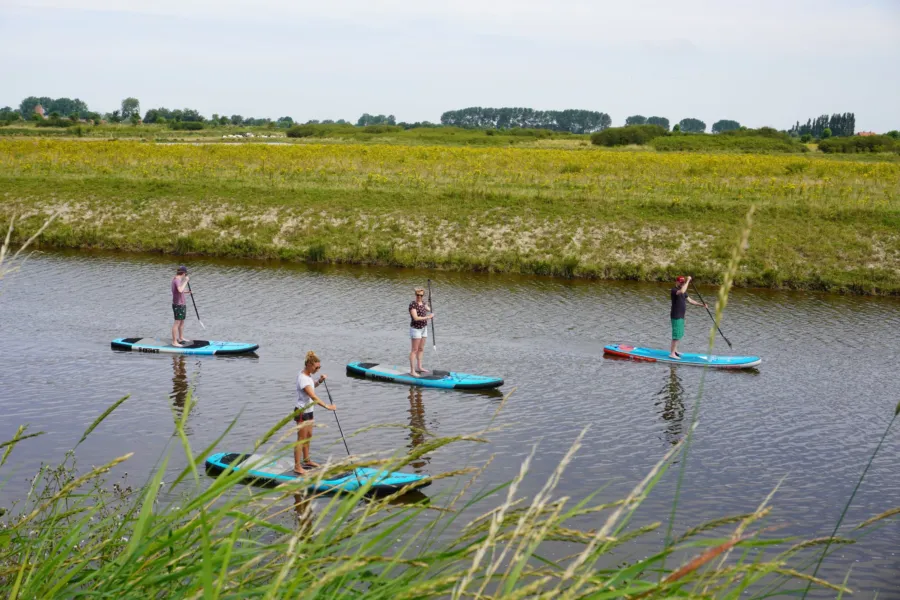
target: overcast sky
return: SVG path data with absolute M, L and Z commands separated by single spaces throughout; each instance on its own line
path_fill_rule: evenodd
M 438 120 L 443 111 L 471 106 L 522 106 L 540 109 L 580 108 L 608 112 L 616 125 L 632 114 L 665 116 L 673 122 L 693 116 L 709 124 L 726 117 L 752 127 L 767 125 L 783 128 L 821 113 L 856 112 L 858 130 L 900 130 L 900 0 L 317 0 L 0 0 L 0 54 L 5 68 L 0 87 L 0 105 L 17 106 L 25 96 L 79 97 L 94 111 L 111 111 L 127 96 L 139 97 L 142 107 L 195 108 L 208 117 L 213 113 L 275 118 L 356 120 L 363 112 L 391 114 L 404 121 Z

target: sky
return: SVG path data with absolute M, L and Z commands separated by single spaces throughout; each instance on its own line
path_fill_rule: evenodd
M 664 116 L 674 123 L 685 117 L 699 118 L 710 126 L 718 119 L 734 119 L 749 127 L 772 126 L 782 129 L 820 114 L 854 111 L 858 130 L 900 130 L 900 0 L 319 0 L 141 0 L 0 0 L 0 51 L 6 67 L 0 86 L 0 106 L 16 106 L 27 96 L 78 97 L 94 111 L 112 111 L 128 95 L 140 99 L 142 111 L 156 107 L 195 108 L 208 117 L 214 113 L 258 117 L 355 121 L 362 113 L 393 114 L 400 121 L 439 121 L 442 112 L 472 106 L 521 106 L 544 110 L 583 109 L 607 112 L 616 126 L 633 114 Z

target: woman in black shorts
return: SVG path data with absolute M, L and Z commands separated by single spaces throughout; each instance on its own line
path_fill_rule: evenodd
M 410 368 L 409 374 L 414 377 L 419 377 L 420 374 L 430 374 L 422 365 L 425 343 L 427 339 L 427 329 L 428 323 L 434 316 L 429 305 L 424 302 L 424 288 L 415 288 L 415 299 L 409 304 L 408 311 L 411 318 L 410 327 L 411 349 L 409 356 Z

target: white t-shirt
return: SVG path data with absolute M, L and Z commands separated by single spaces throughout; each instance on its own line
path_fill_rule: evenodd
M 309 407 L 302 411 L 306 414 L 312 414 L 315 404 L 311 397 L 307 394 L 304 388 L 309 387 L 315 388 L 315 382 L 311 376 L 307 375 L 301 370 L 298 375 L 297 382 L 297 386 L 298 398 L 296 404 L 296 409 L 301 410 L 308 406 Z

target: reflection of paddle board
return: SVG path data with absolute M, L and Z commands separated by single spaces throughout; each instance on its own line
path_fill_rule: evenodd
M 761 358 L 756 356 L 722 356 L 688 353 L 681 353 L 681 359 L 673 359 L 669 357 L 669 352 L 664 350 L 644 348 L 621 344 L 613 344 L 604 347 L 604 354 L 629 358 L 634 360 L 650 362 L 661 362 L 673 364 L 681 364 L 695 366 L 706 366 L 714 368 L 731 369 L 739 369 L 757 367 L 761 362 Z
M 110 343 L 113 350 L 128 350 L 149 353 L 164 353 L 198 355 L 217 355 L 240 354 L 253 352 L 259 348 L 258 344 L 214 341 L 194 340 L 186 346 L 176 347 L 163 340 L 151 338 L 117 338 Z
M 300 476 L 293 471 L 293 456 L 274 457 L 256 454 L 224 453 L 217 453 L 206 459 L 206 466 L 209 473 L 218 474 L 227 471 L 241 472 L 244 479 L 251 479 L 263 485 L 273 485 L 297 480 Z M 328 474 L 327 478 L 319 479 L 314 470 L 309 473 L 311 478 L 309 490 L 318 492 L 339 491 L 352 492 L 369 483 L 372 490 L 393 492 L 409 485 L 424 487 L 431 483 L 426 476 L 415 474 L 385 471 L 371 468 L 357 468 L 345 472 Z
M 453 389 L 478 389 L 499 387 L 504 383 L 502 378 L 492 377 L 445 371 L 435 370 L 430 373 L 416 377 L 409 375 L 409 370 L 399 367 L 367 362 L 354 362 L 347 365 L 347 375 L 355 375 L 374 380 L 401 383 L 426 387 Z

